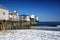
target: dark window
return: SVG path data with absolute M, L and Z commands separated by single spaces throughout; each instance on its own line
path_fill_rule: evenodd
M 5 12 L 3 12 L 3 15 L 5 15 Z

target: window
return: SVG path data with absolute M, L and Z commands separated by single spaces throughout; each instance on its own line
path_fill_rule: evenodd
M 5 12 L 3 12 L 3 15 L 5 15 Z

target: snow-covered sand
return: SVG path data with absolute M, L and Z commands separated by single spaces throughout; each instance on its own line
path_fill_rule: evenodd
M 53 31 L 43 30 L 39 30 L 27 29 L 22 29 L 24 30 L 20 29 L 22 30 L 10 30 L 0 31 L 0 40 L 60 40 L 60 31 Z

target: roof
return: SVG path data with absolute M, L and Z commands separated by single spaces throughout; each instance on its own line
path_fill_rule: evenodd
M 0 8 L 3 9 L 7 10 L 9 9 L 0 5 Z
M 9 15 L 14 15 L 11 13 L 9 13 Z
M 17 13 L 9 13 L 9 15 L 17 15 Z
M 22 16 L 29 16 L 25 14 L 21 14 L 23 15 L 19 15 Z

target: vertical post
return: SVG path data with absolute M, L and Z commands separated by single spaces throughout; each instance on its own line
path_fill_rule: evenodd
M 23 28 L 23 15 L 22 17 L 22 21 L 21 19 L 22 26 Z
M 11 23 L 10 30 L 11 30 L 12 25 L 12 21 L 9 22 Z
M 20 20 L 20 25 L 19 25 L 21 28 L 21 22 Z
M 11 25 L 13 25 L 9 28 L 11 29 L 9 30 L 14 29 L 14 23 L 15 22 L 11 21 Z
M 3 30 L 5 30 L 5 20 L 4 19 L 2 24 L 3 26 Z
M 18 20 L 17 22 L 17 30 L 18 28 Z
M 30 19 L 30 27 L 31 25 L 31 17 Z
M 19 20 L 20 24 L 19 26 L 21 27 L 21 20 L 20 22 Z
M 14 22 L 10 21 L 11 23 L 11 25 L 10 30 L 11 28 L 12 27 L 13 30 L 13 23 Z

